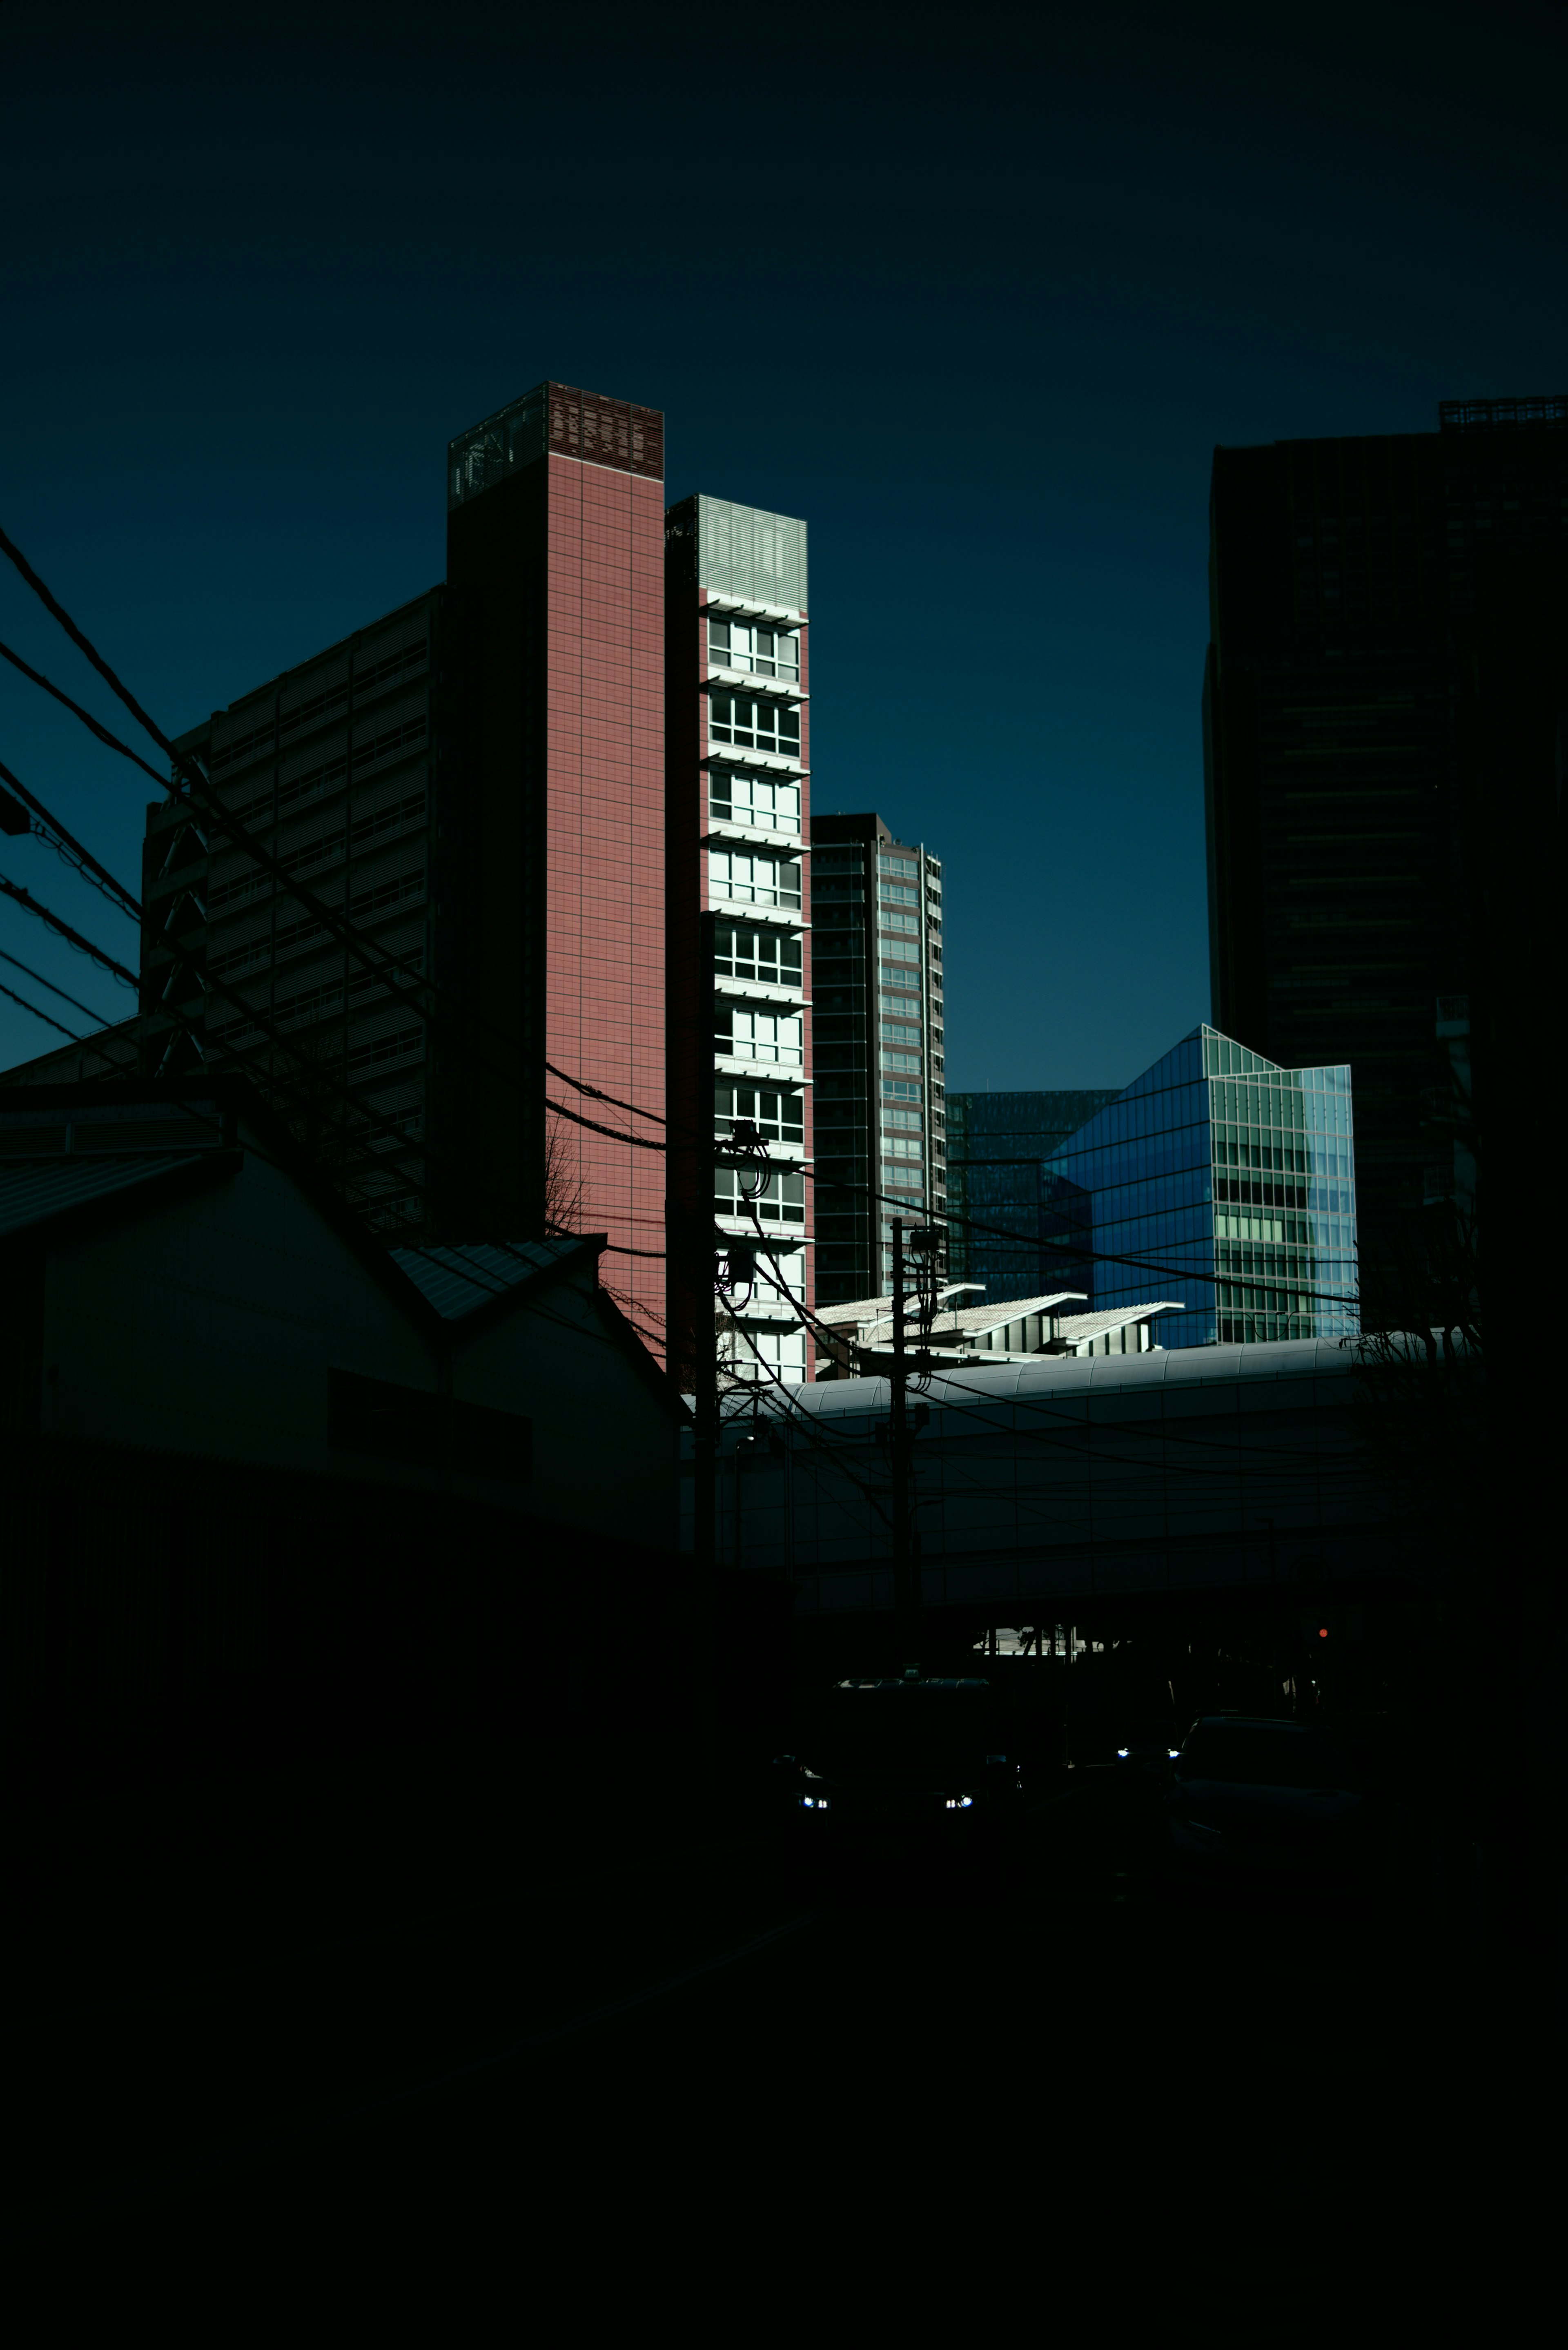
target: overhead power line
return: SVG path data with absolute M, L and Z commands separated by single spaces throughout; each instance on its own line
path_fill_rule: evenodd
M 138 900 L 49 811 L 5 764 L 0 761 L 0 778 L 32 814 L 42 835 L 65 857 L 67 861 L 114 904 L 117 910 L 140 922 L 143 912 Z
M 0 993 L 41 1021 L 74 1043 L 79 1044 L 85 1041 L 82 1037 L 8 986 L 0 981 Z
M 168 791 L 169 779 L 139 755 L 133 748 L 114 735 L 84 708 L 42 673 L 36 670 L 10 647 L 0 640 L 0 657 L 10 662 L 17 671 L 71 712 L 99 741 L 137 765 L 164 792 Z
M 107 1028 L 115 1024 L 26 965 L 18 959 L 4 951 L 0 951 L 0 958 L 26 975 L 98 1024 L 99 1027 Z
M 67 611 L 6 533 L 0 529 L 0 547 L 51 614 L 170 760 L 213 823 L 349 951 L 394 999 L 427 1021 L 432 1018 L 431 1003 L 445 1006 L 451 992 L 430 976 L 413 972 L 404 959 L 391 956 L 370 935 L 316 896 L 228 810 L 195 759 L 174 746 Z M 171 795 L 176 787 L 58 688 L 7 648 L 0 648 L 14 665 L 79 718 L 101 742 L 130 759 Z M 662 1125 L 660 1115 L 619 1099 L 558 1067 L 535 1051 L 526 1057 L 582 1094 Z M 481 1026 L 518 1050 L 516 1040 L 487 1016 L 453 1001 L 452 1027 L 472 1052 L 472 1031 Z M 476 1059 L 476 1067 L 523 1091 L 517 1071 Z M 398 977 L 410 981 L 417 994 L 398 984 Z M 617 1139 L 632 1139 L 598 1128 Z

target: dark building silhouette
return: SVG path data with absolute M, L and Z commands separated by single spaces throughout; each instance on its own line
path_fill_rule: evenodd
M 1115 1087 L 1096 1090 L 965 1092 L 948 1096 L 949 1201 L 955 1221 L 950 1233 L 948 1259 L 950 1279 L 982 1284 L 988 1305 L 1023 1298 L 1061 1284 L 1063 1258 L 1059 1250 L 1045 1251 L 1042 1243 L 1058 1232 L 1060 1178 L 1047 1172 L 1045 1160 L 1122 1090 Z M 965 1219 L 1018 1235 L 1017 1242 L 969 1229 Z
M 1210 636 L 1203 695 L 1212 1007 L 1215 1025 L 1274 1062 L 1293 1068 L 1348 1062 L 1355 1072 L 1362 1270 L 1368 1281 L 1399 1252 L 1410 1212 L 1462 1187 L 1465 1154 L 1453 1131 L 1454 1001 L 1469 995 L 1477 951 L 1476 824 L 1496 821 L 1466 787 L 1457 715 L 1475 664 L 1465 645 L 1509 578 L 1558 578 L 1568 546 L 1568 399 L 1445 402 L 1438 432 L 1293 442 L 1215 452 L 1210 504 Z
M 940 861 L 921 845 L 903 845 L 875 812 L 812 816 L 812 1028 L 816 1167 L 817 1298 L 833 1305 L 882 1294 L 890 1285 L 893 1217 L 900 1211 L 912 1225 L 943 1215 L 948 1205 Z

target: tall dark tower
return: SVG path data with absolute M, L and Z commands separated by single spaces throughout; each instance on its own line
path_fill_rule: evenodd
M 1453 1186 L 1449 1057 L 1438 1045 L 1438 1006 L 1469 993 L 1475 940 L 1455 716 L 1480 580 L 1568 554 L 1568 400 L 1530 399 L 1444 403 L 1438 432 L 1288 442 L 1215 452 L 1210 504 L 1210 629 L 1203 698 L 1212 1011 L 1217 1026 L 1282 1066 L 1351 1064 L 1355 1084 L 1361 1243 L 1366 1273 L 1395 1246 L 1407 1212 Z

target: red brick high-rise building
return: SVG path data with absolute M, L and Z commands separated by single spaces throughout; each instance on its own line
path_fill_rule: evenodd
M 615 1254 L 606 1278 L 636 1304 L 639 1331 L 651 1340 L 663 1333 L 665 1171 L 661 1154 L 620 1143 L 549 1112 L 550 1100 L 621 1126 L 627 1116 L 575 1091 L 570 1077 L 649 1115 L 629 1121 L 647 1139 L 661 1139 L 665 1096 L 664 520 L 662 417 L 659 412 L 546 382 L 451 444 L 447 584 L 469 653 L 465 767 L 473 831 L 465 864 L 473 997 L 486 1019 L 514 1033 L 527 1066 L 544 1073 L 543 1087 L 509 1088 L 481 1076 L 473 1099 L 485 1105 L 472 1147 L 509 1187 L 548 1162 L 557 1200 L 579 1229 L 607 1232 Z
M 659 1139 L 665 1104 L 663 420 L 658 411 L 547 382 L 457 438 L 448 451 L 448 581 L 217 712 L 178 743 L 287 875 L 401 966 L 390 989 L 299 898 L 229 837 L 195 792 L 151 807 L 145 847 L 141 1036 L 143 1067 L 173 1075 L 238 1054 L 314 1142 L 348 1195 L 389 1240 L 530 1236 L 549 1218 L 610 1239 L 604 1274 L 649 1343 L 663 1350 L 664 1155 L 633 1148 L 551 1111 L 551 1104 Z M 275 1038 L 304 1047 L 309 1075 Z M 583 1086 L 649 1116 L 607 1107 Z

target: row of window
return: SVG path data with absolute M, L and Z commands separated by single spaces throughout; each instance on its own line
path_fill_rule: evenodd
M 804 1113 L 801 1097 L 770 1088 L 719 1084 L 715 1087 L 715 1128 L 720 1135 L 729 1134 L 735 1118 L 750 1119 L 765 1140 L 801 1145 L 804 1141 Z
M 713 851 L 710 852 L 710 895 L 713 898 L 796 909 L 802 905 L 802 868 L 798 860 L 749 852 Z
M 796 784 L 731 770 L 716 769 L 711 774 L 709 786 L 710 821 L 766 831 L 798 834 L 800 830 L 800 790 Z
M 725 1057 L 748 1059 L 799 1068 L 804 1066 L 803 1021 L 798 1014 L 782 1015 L 722 1004 L 716 1009 L 714 1040 L 716 1052 Z
M 753 1209 L 763 1224 L 805 1224 L 805 1177 L 799 1171 L 774 1170 L 768 1174 L 763 1192 L 754 1201 L 747 1197 L 747 1189 L 757 1180 L 754 1175 L 722 1166 L 714 1170 L 714 1207 L 717 1213 L 732 1217 L 749 1217 Z
M 715 923 L 715 972 L 719 975 L 794 988 L 803 985 L 803 950 L 799 937 L 743 924 Z
M 709 735 L 713 743 L 757 750 L 798 761 L 801 755 L 800 713 L 798 707 L 786 702 L 758 700 L 718 690 L 710 696 Z
M 749 671 L 764 676 L 797 679 L 800 668 L 800 648 L 798 635 L 763 625 L 713 619 L 708 622 L 708 650 L 710 666 Z
M 329 833 L 278 855 L 277 861 L 289 875 L 301 875 L 361 848 L 382 835 L 423 820 L 427 812 L 426 794 L 421 791 L 355 821 L 347 828 L 347 843 L 341 824 Z M 209 912 L 261 895 L 274 887 L 270 873 L 254 868 L 233 879 L 214 884 L 208 891 L 207 902 Z

